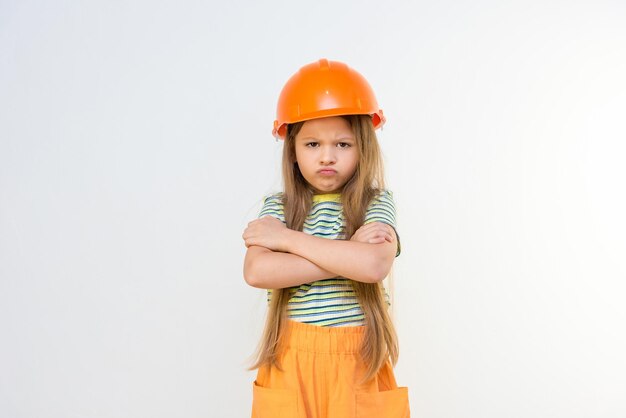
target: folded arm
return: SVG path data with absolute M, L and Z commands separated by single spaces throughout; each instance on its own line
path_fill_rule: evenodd
M 388 274 L 395 258 L 397 247 L 397 237 L 393 228 L 389 227 L 393 232 L 393 240 L 374 244 L 363 242 L 340 240 L 334 240 L 313 236 L 300 231 L 287 230 L 286 248 L 287 252 L 303 257 L 318 266 L 322 269 L 336 273 L 336 275 L 367 283 L 375 283 L 383 280 Z
M 250 286 L 265 289 L 276 289 L 297 286 L 319 280 L 336 277 L 338 275 L 322 268 L 308 260 L 298 255 L 282 252 L 274 251 L 261 246 L 253 245 L 248 247 L 244 261 L 244 279 Z
M 250 223 L 242 236 L 248 248 L 244 262 L 244 278 L 250 286 L 269 289 L 290 287 L 319 280 L 340 276 L 363 282 L 374 283 L 384 279 L 388 273 L 395 257 L 397 245 L 397 237 L 393 228 L 385 223 L 375 222 L 364 225 L 357 230 L 348 241 L 322 238 L 285 228 L 284 224 L 272 217 L 263 217 Z

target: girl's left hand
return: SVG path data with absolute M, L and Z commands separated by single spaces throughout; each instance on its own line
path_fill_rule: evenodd
M 249 223 L 242 236 L 245 242 L 245 246 L 248 247 L 254 245 L 265 247 L 273 251 L 287 252 L 286 247 L 286 233 L 289 231 L 283 223 L 278 219 L 268 215 L 266 215 Z
M 353 235 L 349 240 L 360 242 L 377 244 L 378 243 L 382 243 L 386 241 L 393 242 L 395 234 L 393 228 L 389 225 L 382 222 L 376 221 L 361 226 Z

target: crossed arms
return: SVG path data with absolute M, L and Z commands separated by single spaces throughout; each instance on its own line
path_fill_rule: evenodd
M 275 289 L 296 286 L 318 280 L 340 276 L 367 283 L 375 283 L 385 279 L 395 259 L 397 245 L 397 237 L 394 230 L 391 226 L 381 222 L 371 222 L 358 229 L 350 240 L 335 240 L 318 237 L 289 229 L 279 220 L 270 216 L 265 216 L 249 223 L 242 236 L 247 248 L 244 264 L 244 278 L 250 286 L 266 289 Z

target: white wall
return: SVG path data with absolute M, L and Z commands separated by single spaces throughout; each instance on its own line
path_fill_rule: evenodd
M 396 374 L 399 384 L 409 386 L 412 415 L 431 418 L 626 417 L 626 306 L 626 197 L 624 192 L 626 137 L 626 4 L 621 1 L 543 1 L 338 2 L 62 1 L 1 0 L 0 4 L 0 417 L 39 417 L 249 417 L 253 374 L 243 369 L 262 328 L 265 292 L 247 286 L 242 278 L 243 228 L 255 217 L 263 194 L 279 188 L 280 145 L 270 135 L 279 88 L 298 67 L 322 57 L 343 61 L 360 71 L 371 83 L 389 120 L 379 137 L 386 159 L 389 187 L 395 192 L 403 254 L 396 260 L 394 305 L 402 351 Z

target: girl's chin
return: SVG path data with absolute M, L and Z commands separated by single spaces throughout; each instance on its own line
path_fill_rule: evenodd
M 313 182 L 308 182 L 311 189 L 317 194 L 322 194 L 339 193 L 342 189 L 345 184 L 343 184 L 339 181 L 330 181 L 326 182 L 312 181 Z
M 341 189 L 341 187 L 328 187 L 322 188 L 314 187 L 313 190 L 314 190 L 316 194 L 323 194 L 340 193 Z

